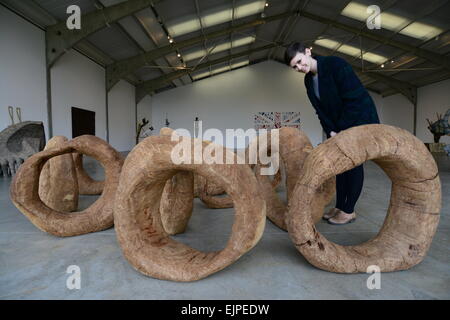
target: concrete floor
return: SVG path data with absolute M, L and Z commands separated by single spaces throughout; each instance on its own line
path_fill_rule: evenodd
M 177 283 L 149 278 L 135 271 L 123 257 L 115 236 L 114 229 L 92 234 L 69 238 L 58 238 L 39 231 L 14 207 L 9 198 L 9 187 L 11 179 L 0 177 L 0 299 L 450 299 L 450 252 L 449 248 L 450 214 L 450 158 L 442 157 L 439 161 L 442 185 L 443 205 L 439 227 L 427 256 L 421 264 L 408 271 L 381 274 L 381 290 L 369 290 L 366 285 L 368 274 L 341 275 L 322 271 L 312 266 L 296 251 L 287 234 L 268 222 L 263 237 L 256 247 L 231 266 L 205 279 L 192 283 Z M 390 181 L 376 165 L 370 162 L 366 166 L 366 181 L 363 193 L 357 207 L 358 220 L 349 226 L 332 226 L 322 222 L 317 227 L 331 241 L 346 245 L 356 244 L 369 240 L 377 234 L 385 216 L 390 194 Z M 233 219 L 233 209 L 209 210 L 196 198 L 194 212 L 186 233 L 175 238 L 200 250 L 218 250 L 224 247 L 229 235 Z M 81 290 L 67 290 L 66 281 L 69 276 L 66 272 L 69 265 L 78 265 L 81 270 Z M 96 163 L 87 161 L 87 170 L 93 177 L 100 178 L 104 173 Z M 87 207 L 96 197 L 81 197 L 81 207 Z

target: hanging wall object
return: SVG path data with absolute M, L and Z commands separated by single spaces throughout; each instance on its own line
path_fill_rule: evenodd
M 300 129 L 301 125 L 301 121 L 300 112 L 260 112 L 254 115 L 254 125 L 256 130 L 263 129 L 278 129 L 282 127 L 291 127 L 295 128 Z

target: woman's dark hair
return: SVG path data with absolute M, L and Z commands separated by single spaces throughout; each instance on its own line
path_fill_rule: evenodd
M 292 43 L 287 47 L 287 48 L 285 52 L 284 59 L 286 64 L 289 65 L 290 65 L 291 60 L 294 58 L 297 53 L 305 53 L 305 50 L 306 48 L 302 43 L 296 42 Z

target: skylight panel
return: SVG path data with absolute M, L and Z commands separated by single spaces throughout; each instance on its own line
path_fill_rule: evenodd
M 240 5 L 238 5 L 235 9 L 235 18 L 237 19 L 256 14 L 261 13 L 264 9 L 266 1 L 264 0 L 263 1 L 259 0 L 258 1 L 254 1 L 246 4 Z
M 198 80 L 202 78 L 204 78 L 210 75 L 210 72 L 208 71 L 204 71 L 206 72 L 202 72 L 192 75 L 192 77 L 194 80 Z
M 388 30 L 396 32 L 400 30 L 399 33 L 407 36 L 425 41 L 437 36 L 445 30 L 425 23 L 415 22 L 403 16 L 384 11 L 380 13 L 381 23 L 381 27 Z M 356 2 L 350 2 L 343 10 L 341 15 L 364 22 L 374 13 L 367 12 L 368 5 L 363 4 Z M 411 22 L 411 24 L 401 30 L 399 29 Z
M 213 26 L 219 24 L 227 22 L 232 20 L 232 10 L 230 7 L 229 9 L 225 9 L 220 11 L 209 14 L 206 14 L 206 15 L 202 17 L 202 21 L 203 25 L 205 28 Z
M 207 11 L 203 13 L 200 19 L 197 16 L 193 15 L 183 20 L 175 20 L 166 24 L 170 36 L 175 37 L 183 35 L 192 32 L 200 30 L 202 26 L 206 28 L 223 23 L 231 21 L 233 18 L 233 9 L 231 3 L 229 6 L 218 9 Z M 241 4 L 237 3 L 235 7 L 234 18 L 238 19 L 263 12 L 266 1 L 257 0 L 252 2 L 246 1 Z
M 334 50 L 335 49 L 339 46 L 340 43 L 336 41 L 329 39 L 319 39 L 315 41 L 315 45 L 316 44 L 323 47 Z
M 231 66 L 231 68 L 234 69 L 245 66 L 249 64 L 249 60 L 244 60 L 246 61 L 242 61 L 234 63 Z
M 196 31 L 201 29 L 200 20 L 197 18 L 192 18 L 181 22 L 173 24 L 167 24 L 167 29 L 170 35 L 173 37 L 179 36 L 185 34 Z
M 315 44 L 332 50 L 336 50 L 344 54 L 354 57 L 358 57 L 362 54 L 360 48 L 344 44 L 339 47 L 341 43 L 334 40 L 328 39 L 319 39 L 314 42 Z M 369 62 L 376 64 L 380 64 L 384 63 L 388 58 L 371 52 L 363 52 L 363 59 Z
M 227 65 L 225 66 L 216 68 L 212 70 L 212 73 L 213 75 L 227 71 L 231 70 L 230 69 L 229 65 Z
M 249 37 L 237 38 L 239 39 L 234 39 L 232 43 L 233 48 L 242 46 L 251 44 L 252 43 L 255 41 L 255 37 L 251 36 L 247 36 Z
M 402 30 L 401 33 L 407 36 L 413 37 L 426 41 L 435 37 L 442 33 L 444 30 L 440 28 L 435 27 L 428 24 L 423 23 L 419 22 L 415 22 L 413 23 Z
M 211 44 L 207 49 L 207 50 L 203 49 L 199 49 L 194 51 L 189 51 L 182 55 L 184 61 L 186 62 L 194 60 L 201 58 L 207 54 L 213 47 Z M 238 38 L 233 40 L 233 48 L 234 48 L 250 44 L 255 41 L 255 37 L 249 36 Z M 225 42 L 215 46 L 213 50 L 210 53 L 211 55 L 225 51 L 231 49 L 231 42 Z

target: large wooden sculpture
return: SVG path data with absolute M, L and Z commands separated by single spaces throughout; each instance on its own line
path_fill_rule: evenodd
M 187 226 L 193 210 L 194 188 L 194 176 L 192 172 L 186 171 L 180 171 L 168 180 L 167 179 L 161 199 L 160 212 L 162 223 L 166 232 L 170 235 L 180 234 L 185 232 Z M 171 128 L 163 128 L 160 132 L 161 136 L 171 137 L 173 135 L 179 137 Z
M 19 169 L 11 184 L 10 193 L 12 201 L 19 210 L 30 219 L 33 224 L 41 230 L 57 236 L 74 236 L 102 230 L 109 228 L 113 225 L 113 205 L 123 160 L 119 153 L 103 140 L 93 136 L 81 136 L 58 146 L 38 153 L 29 158 Z M 81 212 L 67 213 L 52 209 L 45 205 L 40 198 L 38 192 L 39 179 L 42 168 L 48 160 L 54 157 L 72 153 L 74 152 L 82 153 L 94 158 L 100 162 L 105 169 L 105 186 L 102 194 L 97 201 L 88 208 Z
M 376 265 L 384 272 L 408 269 L 422 261 L 430 245 L 438 224 L 441 205 L 441 189 L 437 166 L 432 156 L 421 141 L 403 129 L 384 125 L 365 125 L 346 130 L 314 149 L 307 158 L 291 199 L 287 220 L 287 226 L 290 236 L 296 247 L 312 265 L 324 270 L 342 273 L 366 272 L 369 266 Z M 380 166 L 392 181 L 392 187 L 390 204 L 383 226 L 375 238 L 359 245 L 351 246 L 341 246 L 327 240 L 314 226 L 313 213 L 317 207 L 324 208 L 317 195 L 318 189 L 325 181 L 338 174 L 359 165 L 371 159 Z
M 266 154 L 274 154 L 278 156 L 284 167 L 286 178 L 286 186 L 287 202 L 290 202 L 297 179 L 304 169 L 303 164 L 313 149 L 311 142 L 304 132 L 295 128 L 283 127 L 283 128 L 270 131 L 266 134 L 261 135 L 250 144 L 250 149 L 253 153 L 258 146 L 267 146 L 262 152 Z M 283 230 L 287 230 L 285 219 L 288 206 L 280 198 L 277 193 L 269 176 L 260 174 L 261 165 L 257 164 L 255 174 L 260 184 L 260 188 L 267 205 L 267 217 L 276 225 Z M 332 199 L 335 192 L 335 183 L 333 178 L 325 181 L 320 187 L 316 195 L 318 203 L 325 207 Z M 314 223 L 316 223 L 320 220 L 323 214 L 322 208 L 318 205 L 312 213 Z M 270 144 L 272 134 L 278 134 L 279 144 L 275 145 Z M 262 143 L 262 141 L 267 141 L 267 143 Z
M 72 156 L 73 156 L 76 172 L 79 189 L 79 195 L 99 195 L 102 193 L 104 186 L 104 181 L 98 181 L 93 179 L 88 175 L 84 169 L 83 164 L 83 154 L 79 153 L 73 153 Z
M 79 187 L 74 162 L 71 154 L 64 154 L 50 159 L 43 165 L 39 180 L 39 196 L 44 204 L 50 208 L 60 212 L 69 212 L 76 211 L 78 207 Z M 44 150 L 61 147 L 69 140 L 62 136 L 56 136 L 49 140 Z
M 260 194 L 255 176 L 247 165 L 189 164 L 174 165 L 170 154 L 177 143 L 164 136 L 154 136 L 143 141 L 128 155 L 123 167 L 114 208 L 115 227 L 119 243 L 126 258 L 134 268 L 145 274 L 156 278 L 177 281 L 192 281 L 204 278 L 228 266 L 256 245 L 263 233 L 265 222 L 265 202 Z M 210 252 L 202 252 L 174 240 L 166 232 L 161 221 L 160 210 L 160 200 L 166 182 L 180 170 L 193 172 L 220 183 L 233 200 L 236 213 L 231 235 L 226 247 L 222 251 Z

